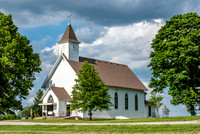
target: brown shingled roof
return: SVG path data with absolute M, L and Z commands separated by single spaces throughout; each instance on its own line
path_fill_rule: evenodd
M 61 39 L 58 43 L 68 42 L 69 41 L 74 42 L 79 44 L 80 43 L 77 39 L 75 34 L 71 25 L 69 24 L 66 30 Z
M 71 100 L 71 98 L 65 89 L 61 87 L 51 87 L 52 90 L 59 100 Z
M 79 57 L 79 62 L 72 61 L 68 60 L 66 56 L 63 54 L 65 58 L 69 63 L 77 74 L 79 73 L 79 69 L 80 69 L 84 61 L 86 60 L 89 62 L 87 63 L 93 64 L 96 70 L 98 71 L 101 78 L 105 83 L 107 86 L 118 87 L 134 89 L 143 90 L 147 90 L 146 88 L 133 72 L 130 69 L 127 65 L 119 64 L 105 61 L 88 58 L 83 57 Z

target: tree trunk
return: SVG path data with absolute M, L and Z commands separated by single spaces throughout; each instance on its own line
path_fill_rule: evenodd
M 157 112 L 157 117 L 159 117 L 159 110 L 160 109 L 156 108 Z
M 90 120 L 92 120 L 92 112 L 91 111 L 87 114 L 90 116 Z
M 92 120 L 92 113 L 90 113 L 90 120 Z
M 191 116 L 195 116 L 195 110 L 194 105 L 191 105 Z

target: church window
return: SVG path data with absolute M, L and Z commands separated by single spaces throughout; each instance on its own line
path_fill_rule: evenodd
M 50 95 L 48 101 L 48 103 L 54 103 L 54 101 L 52 95 Z
M 125 109 L 128 110 L 128 94 L 126 92 L 125 97 Z
M 139 96 L 135 95 L 135 110 L 138 110 L 138 97 Z
M 115 93 L 115 97 L 114 101 L 115 99 L 114 106 L 115 104 L 115 109 L 118 109 L 118 95 L 116 91 Z

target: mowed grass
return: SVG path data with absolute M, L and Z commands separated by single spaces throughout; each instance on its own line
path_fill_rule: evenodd
M 76 125 L 68 126 L 53 126 L 49 125 L 45 126 L 41 125 L 32 125 L 28 126 L 14 125 L 9 125 L 7 126 L 4 125 L 0 126 L 0 133 L 25 134 L 30 134 L 39 133 L 44 134 L 42 133 L 52 134 L 56 134 L 69 133 L 76 134 L 93 133 L 91 134 L 101 133 L 105 134 L 110 133 L 116 134 L 117 133 L 162 133 L 188 133 L 195 134 L 200 133 L 200 125 L 140 125 L 134 126 L 136 125 L 131 126 L 125 125 L 118 125 L 112 126 L 114 125 L 98 126 L 90 126 L 92 125 L 86 126 L 74 126 Z
M 83 120 L 64 120 L 58 119 L 60 120 L 56 119 L 38 119 L 36 120 L 37 119 L 30 120 L 32 119 L 21 120 L 19 121 L 28 122 L 37 122 L 54 123 L 129 123 L 134 122 L 132 123 L 137 122 L 160 122 L 167 121 L 165 122 L 174 121 L 185 121 L 200 120 L 200 116 L 186 116 L 184 117 L 171 117 L 155 118 L 143 118 L 127 119 L 104 119 L 106 120 L 100 119 L 94 119 L 91 121 L 87 119 Z

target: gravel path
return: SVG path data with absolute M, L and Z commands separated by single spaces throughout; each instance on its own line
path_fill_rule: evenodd
M 0 125 L 163 125 L 170 124 L 168 125 L 179 124 L 199 124 L 200 126 L 200 121 L 196 120 L 194 121 L 185 121 L 169 122 L 148 122 L 132 123 L 45 123 L 29 122 L 24 122 L 18 121 L 20 122 L 12 121 L 0 121 Z

